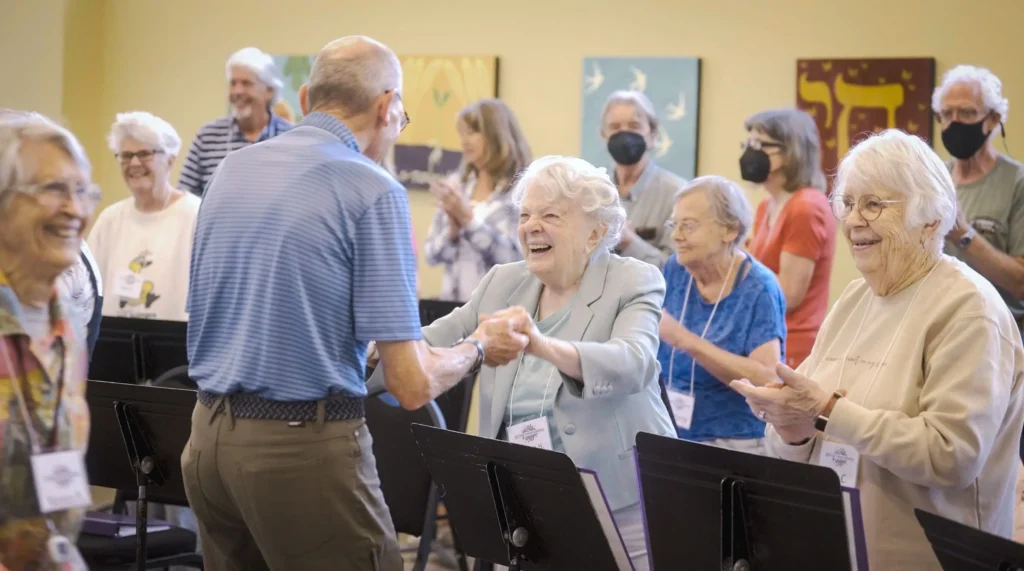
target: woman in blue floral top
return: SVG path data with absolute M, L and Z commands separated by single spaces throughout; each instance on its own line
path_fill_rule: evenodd
M 524 135 L 512 111 L 498 99 L 483 99 L 464 108 L 457 117 L 457 126 L 463 150 L 463 166 L 460 173 L 432 184 L 429 191 L 438 199 L 438 209 L 425 242 L 424 253 L 428 265 L 444 265 L 441 299 L 451 301 L 466 301 L 491 266 L 523 260 L 516 232 L 519 211 L 512 202 L 509 190 L 516 174 L 531 162 L 531 152 Z
M 658 355 L 679 437 L 758 454 L 764 453 L 765 423 L 753 415 L 744 398 L 729 387 L 730 381 L 746 378 L 759 385 L 775 380 L 774 367 L 785 356 L 785 300 L 775 274 L 740 248 L 752 222 L 752 213 L 740 188 L 722 177 L 710 176 L 695 179 L 678 194 L 669 224 L 677 253 L 666 262 L 664 273 L 667 288 L 660 331 L 662 342 Z

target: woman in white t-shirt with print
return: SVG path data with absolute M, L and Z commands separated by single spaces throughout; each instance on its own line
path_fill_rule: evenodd
M 185 308 L 194 225 L 200 205 L 200 198 L 172 187 L 169 179 L 173 164 L 181 148 L 181 139 L 169 123 L 147 112 L 118 113 L 108 138 L 109 146 L 115 154 L 132 197 L 115 203 L 101 212 L 88 237 L 88 242 L 101 272 L 104 291 L 102 314 L 108 316 L 184 321 L 188 318 Z

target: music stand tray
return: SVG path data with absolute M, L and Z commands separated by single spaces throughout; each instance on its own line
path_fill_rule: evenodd
M 559 453 L 417 424 L 412 424 L 412 431 L 447 510 L 465 554 L 484 561 L 508 566 L 512 570 L 633 570 L 618 532 L 603 526 L 592 498 L 579 471 L 568 456 Z
M 827 569 L 831 571 L 850 571 L 852 567 L 842 493 L 838 477 L 829 468 L 780 460 L 647 433 L 638 433 L 635 451 L 652 569 L 686 568 L 737 571 L 790 571 L 798 569 Z
M 915 514 L 925 533 L 944 571 L 1024 571 L 1024 545 L 916 508 Z
M 152 501 L 180 505 L 188 505 L 181 474 L 180 458 L 191 433 L 191 417 L 196 401 L 196 391 L 89 380 L 86 391 L 91 419 L 90 437 L 86 463 L 91 485 L 124 490 L 138 489 L 138 504 L 136 527 L 138 568 L 143 570 L 146 561 L 147 521 L 147 504 Z

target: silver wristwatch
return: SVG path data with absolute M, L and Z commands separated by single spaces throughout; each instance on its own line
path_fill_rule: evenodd
M 976 236 L 976 232 L 973 226 L 968 226 L 966 233 L 958 240 L 957 245 L 960 250 L 963 250 L 970 246 L 970 245 Z
M 485 353 L 484 348 L 481 342 L 472 338 L 465 338 L 454 345 L 464 344 L 464 343 L 473 345 L 477 350 L 477 357 L 470 371 L 476 373 L 482 365 L 485 359 Z

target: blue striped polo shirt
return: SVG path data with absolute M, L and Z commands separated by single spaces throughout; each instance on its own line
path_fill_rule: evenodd
M 216 394 L 249 393 L 277 401 L 316 400 L 330 395 L 365 396 L 365 360 L 368 341 L 421 340 L 407 191 L 381 167 L 360 153 L 352 133 L 341 122 L 325 114 L 312 113 L 290 132 L 229 154 L 209 185 L 198 215 L 190 270 L 188 348 L 191 375 L 203 390 Z
M 247 147 L 254 143 L 246 138 L 234 117 L 228 116 L 217 119 L 202 126 L 197 132 L 184 163 L 179 178 L 179 189 L 201 196 L 217 167 L 228 153 Z M 268 123 L 258 137 L 256 142 L 261 142 L 285 132 L 292 128 L 292 123 L 272 113 Z

